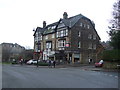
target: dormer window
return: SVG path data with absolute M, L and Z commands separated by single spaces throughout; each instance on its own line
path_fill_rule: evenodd
M 55 29 L 55 26 L 52 26 L 51 29 Z
M 48 30 L 52 28 L 50 27 L 48 27 Z
M 58 28 L 65 27 L 64 23 L 60 23 L 58 26 Z
M 60 31 L 59 30 L 56 34 L 56 37 L 61 37 L 68 36 L 68 29 L 64 29 Z

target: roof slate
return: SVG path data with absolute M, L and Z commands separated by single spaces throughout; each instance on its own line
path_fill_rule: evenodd
M 47 29 L 50 27 L 55 26 L 56 29 L 56 27 L 58 23 L 59 22 L 56 22 L 48 25 L 44 28 L 43 29 L 44 33 L 43 31 L 44 36 L 45 34 L 49 34 L 55 32 L 55 29 Z
M 84 18 L 90 21 L 93 26 L 94 28 L 94 26 L 91 20 L 83 15 L 82 14 L 78 14 L 78 15 L 73 16 L 66 19 L 61 19 L 58 21 L 54 23 L 50 24 L 43 28 L 39 27 L 38 26 L 34 34 L 34 36 L 36 32 L 39 31 L 42 33 L 40 34 L 46 35 L 47 34 L 54 33 L 57 28 L 57 27 L 61 20 L 63 24 L 64 22 L 65 27 L 67 27 L 72 28 L 78 21 L 79 20 L 82 18 Z M 55 29 L 48 29 L 48 27 L 53 27 L 51 26 L 56 26 Z M 96 29 L 95 31 L 98 36 L 99 36 L 97 33 Z

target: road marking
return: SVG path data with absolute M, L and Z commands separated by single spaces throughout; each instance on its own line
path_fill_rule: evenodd
M 103 75 L 107 75 L 109 74 L 105 74 Z
M 68 69 L 66 68 L 59 68 L 62 69 Z
M 118 78 L 118 76 L 115 76 L 115 78 Z
M 112 77 L 114 75 L 108 75 Z

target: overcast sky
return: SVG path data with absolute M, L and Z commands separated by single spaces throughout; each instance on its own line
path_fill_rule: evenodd
M 33 32 L 34 34 L 33 29 L 37 27 L 41 27 L 43 26 L 42 24 L 44 20 L 45 22 L 46 20 L 47 24 L 53 23 L 57 21 L 61 18 L 63 17 L 63 13 L 66 12 L 68 13 L 68 17 L 74 16 L 78 14 L 82 14 L 95 22 L 96 28 L 97 31 L 101 39 L 101 41 L 105 41 L 109 39 L 108 34 L 107 35 L 106 31 L 110 30 L 108 29 L 109 21 L 112 17 L 111 12 L 112 14 L 112 7 L 115 0 L 0 0 L 0 43 L 6 42 L 9 43 L 17 43 L 25 47 L 29 48 L 33 48 L 34 43 Z

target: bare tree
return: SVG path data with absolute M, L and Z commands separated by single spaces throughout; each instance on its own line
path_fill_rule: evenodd
M 113 5 L 113 12 L 112 13 L 113 17 L 111 21 L 110 20 L 111 26 L 109 27 L 110 31 L 108 33 L 110 37 L 110 45 L 115 49 L 120 49 L 120 45 L 119 47 L 120 41 L 120 0 L 116 0 L 116 1 Z
M 119 30 L 120 28 L 120 0 L 117 0 L 113 5 L 113 12 L 112 13 L 113 17 L 111 21 L 109 22 L 113 25 L 112 26 L 108 28 L 115 30 Z

